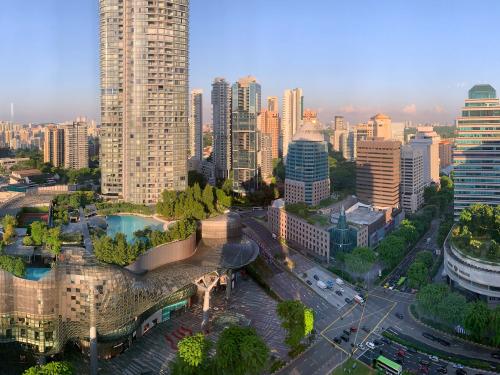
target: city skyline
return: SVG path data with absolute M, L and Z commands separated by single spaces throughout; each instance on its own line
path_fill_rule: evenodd
M 232 82 L 248 74 L 258 77 L 262 85 L 262 97 L 278 96 L 281 102 L 284 89 L 295 87 L 303 88 L 305 107 L 318 108 L 318 116 L 323 123 L 332 120 L 335 114 L 343 115 L 352 123 L 366 120 L 378 111 L 386 113 L 396 120 L 412 120 L 416 122 L 453 122 L 468 89 L 477 83 L 488 83 L 498 87 L 499 66 L 490 63 L 500 52 L 490 46 L 495 43 L 494 33 L 484 33 L 482 25 L 494 24 L 495 9 L 500 10 L 500 4 L 489 1 L 480 18 L 470 18 L 466 1 L 436 4 L 426 0 L 412 6 L 391 1 L 374 4 L 332 4 L 326 1 L 316 1 L 313 7 L 304 8 L 295 0 L 285 9 L 278 3 L 256 1 L 250 6 L 246 3 L 223 1 L 206 3 L 199 0 L 191 0 L 190 71 L 190 89 L 199 87 L 208 93 L 214 77 L 221 76 Z M 3 86 L 0 96 L 0 119 L 11 120 L 11 102 L 14 106 L 14 120 L 18 122 L 60 122 L 82 115 L 99 120 L 98 3 L 94 2 L 69 3 L 53 0 L 41 5 L 34 1 L 27 1 L 24 10 L 17 9 L 14 3 L 5 5 L 0 20 L 5 27 L 5 41 L 0 48 L 4 58 L 0 64 Z M 491 59 L 471 59 L 462 44 L 474 40 L 478 49 L 487 48 Z M 237 17 L 226 17 L 223 24 L 214 21 L 221 15 L 239 14 L 243 12 L 255 18 L 255 22 L 239 22 Z M 205 122 L 211 122 L 210 102 L 204 101 Z M 466 22 L 468 26 L 466 32 L 459 27 Z M 287 28 L 288 23 L 298 27 Z

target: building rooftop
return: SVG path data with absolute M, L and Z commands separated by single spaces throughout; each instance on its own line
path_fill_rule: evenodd
M 381 218 L 385 216 L 383 212 L 375 210 L 370 206 L 359 202 L 346 210 L 346 214 L 347 222 L 350 223 L 362 225 L 368 225 L 372 224 L 376 222 Z M 340 213 L 336 212 L 331 214 L 331 221 L 337 223 Z
M 487 84 L 477 84 L 479 85 L 475 85 L 469 90 L 468 95 L 469 99 L 495 99 L 496 97 L 496 91 L 491 85 Z
M 322 132 L 322 128 L 316 123 L 310 120 L 305 120 L 303 125 L 299 129 L 293 137 L 293 141 L 301 141 L 320 142 L 324 142 L 324 136 Z

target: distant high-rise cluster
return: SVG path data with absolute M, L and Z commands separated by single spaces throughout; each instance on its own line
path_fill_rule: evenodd
M 122 2 L 111 0 L 100 0 L 101 120 L 102 124 L 100 154 L 102 179 L 101 190 L 104 195 L 120 197 L 129 202 L 148 204 L 157 202 L 163 190 L 183 190 L 187 184 L 188 106 L 188 0 L 155 1 L 129 0 Z
M 500 125 L 499 121 L 500 115 L 500 101 L 497 97 L 495 89 L 489 85 L 476 85 L 470 89 L 461 114 L 457 119 L 458 134 L 456 140 L 456 146 L 453 154 L 454 170 L 454 207 L 455 215 L 459 215 L 461 210 L 475 203 L 482 203 L 495 206 L 500 204 L 500 180 L 499 176 L 500 166 Z
M 15 150 L 32 148 L 43 149 L 43 131 L 44 127 L 41 125 L 24 125 L 0 121 L 0 148 L 7 148 Z

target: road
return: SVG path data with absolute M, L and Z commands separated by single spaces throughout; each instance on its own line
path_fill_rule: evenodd
M 299 300 L 315 310 L 315 328 L 319 334 L 309 349 L 281 370 L 278 374 L 304 374 L 319 375 L 328 374 L 349 355 L 353 354 L 357 357 L 362 357 L 366 350 L 357 349 L 358 344 L 365 345 L 367 341 L 380 340 L 382 331 L 390 328 L 396 332 L 404 333 L 434 348 L 455 354 L 492 361 L 500 362 L 492 359 L 491 352 L 481 347 L 464 342 L 431 329 L 412 319 L 408 308 L 414 301 L 415 295 L 377 287 L 371 289 L 366 296 L 366 302 L 363 306 L 355 303 L 346 304 L 338 309 L 316 293 L 301 280 L 300 276 L 284 270 L 281 264 L 276 263 L 277 271 L 269 281 L 270 286 L 282 298 Z M 242 220 L 246 226 L 246 233 L 260 244 L 263 253 L 274 259 L 274 254 L 283 254 L 285 251 L 280 243 L 272 237 L 266 226 L 252 218 L 253 215 L 242 215 Z M 433 221 L 428 232 L 415 246 L 415 253 L 422 249 L 434 249 L 439 221 Z M 443 337 L 452 344 L 445 348 L 438 343 L 428 340 L 422 336 L 422 332 L 429 332 L 439 337 Z M 348 342 L 335 343 L 335 338 L 340 338 L 344 330 L 351 331 L 351 326 L 355 332 L 350 333 Z M 401 271 L 410 264 L 410 259 L 409 263 L 403 262 L 398 269 Z M 416 364 L 409 358 L 409 368 L 414 368 Z M 403 319 L 396 317 L 396 313 L 403 314 Z M 412 251 L 409 258 L 414 256 Z M 426 241 L 430 237 L 432 241 Z

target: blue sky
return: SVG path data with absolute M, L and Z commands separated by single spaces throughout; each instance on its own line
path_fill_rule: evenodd
M 262 86 L 263 96 L 274 95 L 281 97 L 285 88 L 303 87 L 306 106 L 318 109 L 322 120 L 327 121 L 335 114 L 343 114 L 352 122 L 361 121 L 380 111 L 387 113 L 395 120 L 434 121 L 451 122 L 457 114 L 470 87 L 475 83 L 490 83 L 500 90 L 500 41 L 498 35 L 500 20 L 500 2 L 495 0 L 477 2 L 454 0 L 308 0 L 191 0 L 190 86 L 204 89 L 205 122 L 210 122 L 210 83 L 215 76 L 223 76 L 232 81 L 249 74 L 256 76 Z M 82 115 L 99 120 L 98 9 L 98 0 L 2 0 L 0 56 L 0 119 L 10 119 L 10 102 L 15 103 L 15 120 L 23 122 L 63 121 Z

